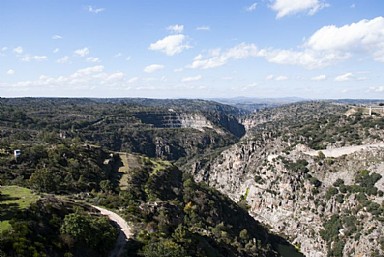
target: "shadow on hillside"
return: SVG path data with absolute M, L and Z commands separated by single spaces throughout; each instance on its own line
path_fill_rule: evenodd
M 0 221 L 8 220 L 13 218 L 15 215 L 20 209 L 19 205 L 16 203 L 5 203 L 5 201 L 15 201 L 21 199 L 17 197 L 12 197 L 8 195 L 4 194 L 3 194 L 1 195 L 0 196 Z
M 297 250 L 292 244 L 282 237 L 274 234 L 270 234 L 270 236 L 272 244 L 273 249 L 279 253 L 282 257 L 303 257 L 306 255 L 304 255 Z

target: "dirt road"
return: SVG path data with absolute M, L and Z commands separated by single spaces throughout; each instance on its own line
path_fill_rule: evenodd
M 126 244 L 126 241 L 132 237 L 133 235 L 131 229 L 125 220 L 120 216 L 118 214 L 101 207 L 95 206 L 92 205 L 92 207 L 100 211 L 101 214 L 109 217 L 109 219 L 115 222 L 120 228 L 120 232 L 114 248 L 111 252 L 110 251 L 109 257 L 114 257 L 127 256 L 125 255 L 124 254 L 124 248 Z
M 349 146 L 331 149 L 318 150 L 314 150 L 303 152 L 306 154 L 313 156 L 318 156 L 319 152 L 323 152 L 326 157 L 332 157 L 336 158 L 346 154 L 346 155 L 351 154 L 357 152 L 361 150 L 373 149 L 378 148 L 382 148 L 384 147 L 384 143 L 379 143 L 375 144 L 369 144 L 353 146 Z

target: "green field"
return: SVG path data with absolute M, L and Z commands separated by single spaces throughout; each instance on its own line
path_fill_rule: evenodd
M 30 204 L 36 202 L 38 196 L 32 193 L 30 189 L 25 188 L 16 186 L 2 186 L 0 189 L 0 233 L 5 230 L 10 228 L 9 220 L 14 216 L 17 211 L 28 208 Z

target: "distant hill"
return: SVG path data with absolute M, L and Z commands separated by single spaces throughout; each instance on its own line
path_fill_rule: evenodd
M 262 109 L 276 107 L 281 105 L 286 104 L 297 102 L 306 101 L 306 99 L 297 97 L 274 98 L 263 98 L 243 97 L 236 97 L 232 98 L 215 98 L 211 100 L 224 104 L 230 105 L 246 111 L 251 112 L 257 111 Z

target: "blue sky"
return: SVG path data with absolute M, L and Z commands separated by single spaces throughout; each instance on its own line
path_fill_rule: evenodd
M 251 97 L 282 97 L 293 96 L 309 98 L 384 98 L 384 0 L 176 0 L 0 0 L 0 97 L 34 96 L 77 97 L 140 97 L 163 98 L 204 98 L 244 96 Z

